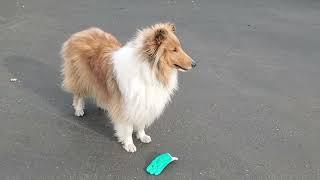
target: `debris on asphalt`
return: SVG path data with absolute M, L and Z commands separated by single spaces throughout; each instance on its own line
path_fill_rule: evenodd
M 16 82 L 18 80 L 16 78 L 12 78 L 11 77 L 10 82 Z

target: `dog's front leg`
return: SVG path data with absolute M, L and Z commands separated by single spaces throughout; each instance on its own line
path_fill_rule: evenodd
M 133 130 L 133 125 L 127 122 L 118 122 L 114 123 L 114 126 L 119 143 L 120 141 L 123 145 L 123 148 L 128 152 L 134 152 L 136 151 L 136 147 L 133 142 L 132 136 Z
M 141 125 L 137 125 L 134 127 L 136 132 L 137 140 L 138 138 L 141 142 L 146 143 L 150 143 L 152 141 L 150 136 L 145 133 L 145 124 Z

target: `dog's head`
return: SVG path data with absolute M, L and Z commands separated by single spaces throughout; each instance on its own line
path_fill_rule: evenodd
M 160 70 L 160 71 L 172 69 L 176 69 L 180 71 L 186 71 L 191 69 L 195 67 L 196 63 L 192 59 L 183 49 L 179 40 L 175 33 L 176 29 L 175 25 L 171 23 L 159 23 L 145 29 L 140 32 L 140 35 L 144 36 L 143 45 L 143 52 L 147 57 L 147 58 L 152 65 Z

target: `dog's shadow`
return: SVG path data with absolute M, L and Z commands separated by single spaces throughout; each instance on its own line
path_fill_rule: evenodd
M 26 89 L 31 91 L 42 98 L 52 106 L 58 110 L 63 117 L 71 120 L 80 125 L 88 128 L 113 140 L 114 140 L 112 124 L 110 122 L 107 118 L 104 111 L 98 108 L 92 103 L 86 101 L 86 108 L 84 117 L 78 118 L 73 115 L 73 109 L 71 105 L 72 101 L 71 95 L 63 91 L 60 86 L 62 77 L 61 79 L 59 68 L 54 68 L 49 65 L 43 63 L 32 58 L 21 56 L 10 56 L 4 59 L 5 66 L 7 67 L 9 72 L 20 81 L 19 86 Z

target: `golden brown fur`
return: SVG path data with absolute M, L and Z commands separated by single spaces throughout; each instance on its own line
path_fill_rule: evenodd
M 104 109 L 108 109 L 113 114 L 118 114 L 120 110 L 120 105 L 121 95 L 118 88 L 117 83 L 113 74 L 113 68 L 111 60 L 111 56 L 114 51 L 121 47 L 121 45 L 115 37 L 97 28 L 92 28 L 76 33 L 69 38 L 64 44 L 61 53 L 64 60 L 63 63 L 62 73 L 64 77 L 63 84 L 64 89 L 79 97 L 94 97 L 98 105 Z M 108 107 L 105 105 L 110 104 Z

